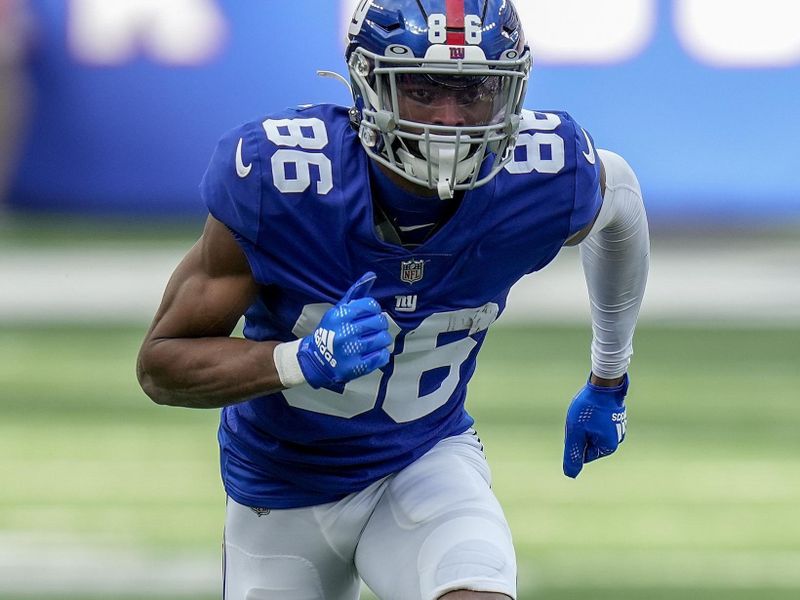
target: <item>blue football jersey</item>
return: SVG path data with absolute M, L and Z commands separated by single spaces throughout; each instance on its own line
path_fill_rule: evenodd
M 442 439 L 465 431 L 474 422 L 465 409 L 466 390 L 488 328 L 502 314 L 509 289 L 518 279 L 549 264 L 568 238 L 592 222 L 601 204 L 599 162 L 590 138 L 565 112 L 526 112 L 512 162 L 489 183 L 466 193 L 453 216 L 418 248 L 410 249 L 384 241 L 376 231 L 368 160 L 343 106 L 319 105 L 289 110 L 237 128 L 222 137 L 200 187 L 211 214 L 229 227 L 245 252 L 261 293 L 246 313 L 245 337 L 255 340 L 292 340 L 312 333 L 322 316 L 365 271 L 378 273 L 371 293 L 387 314 L 394 339 L 388 366 L 348 383 L 342 394 L 305 385 L 223 408 L 219 433 L 222 475 L 227 493 L 241 504 L 272 508 L 288 508 L 334 501 L 410 464 Z

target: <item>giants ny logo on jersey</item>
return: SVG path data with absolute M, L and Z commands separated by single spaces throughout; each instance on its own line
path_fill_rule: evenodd
M 399 295 L 395 296 L 396 300 L 396 304 L 395 309 L 398 312 L 407 312 L 405 313 L 415 312 L 417 308 L 417 295 L 416 294 L 412 295 Z
M 334 343 L 335 332 L 319 327 L 314 333 L 314 341 L 320 353 L 330 365 L 330 366 L 336 368 L 337 362 L 333 354 L 334 350 L 333 342 Z

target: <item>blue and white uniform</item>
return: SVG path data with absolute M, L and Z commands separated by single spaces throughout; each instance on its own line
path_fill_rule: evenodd
M 219 435 L 222 474 L 227 494 L 242 505 L 277 509 L 307 506 L 336 501 L 406 467 L 445 438 L 465 432 L 474 422 L 465 408 L 466 389 L 487 330 L 503 311 L 510 287 L 524 275 L 539 270 L 553 260 L 566 240 L 592 222 L 601 205 L 599 162 L 589 135 L 565 112 L 525 112 L 513 161 L 486 185 L 466 192 L 453 216 L 419 247 L 410 249 L 381 240 L 376 231 L 368 159 L 343 107 L 320 105 L 284 111 L 234 129 L 221 139 L 200 188 L 211 214 L 230 228 L 244 251 L 261 292 L 246 314 L 245 336 L 250 339 L 289 341 L 309 334 L 325 313 L 366 270 L 378 273 L 371 293 L 389 317 L 395 339 L 388 366 L 348 383 L 343 394 L 304 385 L 227 407 L 222 411 Z

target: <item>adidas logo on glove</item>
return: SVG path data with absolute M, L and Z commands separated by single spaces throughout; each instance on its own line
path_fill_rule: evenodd
M 296 355 L 304 380 L 314 389 L 325 388 L 340 394 L 344 391 L 345 384 L 385 366 L 390 360 L 389 347 L 394 339 L 388 330 L 389 324 L 387 318 L 382 313 L 381 305 L 368 293 L 376 279 L 375 273 L 367 272 L 350 287 L 339 302 L 327 310 L 313 332 L 301 339 Z
M 330 366 L 336 368 L 337 362 L 333 355 L 334 349 L 333 343 L 336 332 L 322 328 L 317 328 L 314 333 L 314 341 L 320 353 L 330 365 Z
M 615 423 L 618 437 L 618 439 L 620 442 L 624 439 L 626 431 L 627 420 L 625 411 L 620 413 L 612 413 L 612 422 Z

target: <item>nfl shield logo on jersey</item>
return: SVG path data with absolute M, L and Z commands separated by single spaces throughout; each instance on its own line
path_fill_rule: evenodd
M 412 284 L 421 280 L 424 275 L 424 260 L 410 260 L 401 262 L 401 281 Z

